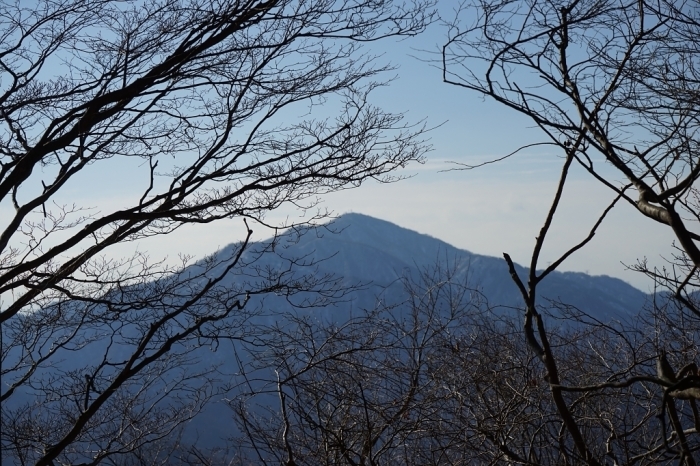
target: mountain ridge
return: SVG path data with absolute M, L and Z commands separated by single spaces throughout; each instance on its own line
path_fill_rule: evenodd
M 451 262 L 458 267 L 457 278 L 467 279 L 471 285 L 480 288 L 494 305 L 518 306 L 523 303 L 503 258 L 478 254 L 457 248 L 437 238 L 404 228 L 387 221 L 356 213 L 347 213 L 316 229 L 316 234 L 308 233 L 289 249 L 299 254 L 320 260 L 319 267 L 322 271 L 343 276 L 345 280 L 370 281 L 378 287 L 387 286 L 399 278 L 406 269 L 414 270 L 433 266 L 438 263 Z M 591 275 L 580 272 L 562 272 L 554 271 L 540 284 L 541 298 L 555 300 L 564 299 L 567 303 L 602 317 L 627 316 L 633 314 L 643 306 L 649 296 L 621 279 L 604 275 Z M 528 269 L 516 263 L 515 269 L 523 281 L 527 281 Z
M 459 248 L 429 234 L 421 233 L 388 221 L 364 214 L 352 212 L 348 212 L 340 215 L 338 217 L 327 224 L 331 226 L 339 222 L 341 225 L 347 223 L 344 228 L 350 226 L 350 223 L 361 223 L 365 226 L 374 223 L 379 223 L 388 225 L 427 239 L 438 242 L 450 249 L 473 256 L 480 258 L 485 258 L 503 261 L 502 257 L 476 253 L 469 250 Z M 593 275 L 585 272 L 577 271 L 556 271 L 554 272 L 563 275 L 569 275 L 594 278 L 604 278 L 618 281 L 638 290 L 643 293 L 643 291 L 620 278 L 605 274 L 599 274 Z M 516 263 L 520 267 L 526 270 L 526 267 Z M 537 269 L 540 272 L 544 269 Z

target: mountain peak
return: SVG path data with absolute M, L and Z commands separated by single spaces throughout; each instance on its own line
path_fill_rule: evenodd
M 395 256 L 408 264 L 428 265 L 437 261 L 446 254 L 450 256 L 468 256 L 472 254 L 468 251 L 459 249 L 437 238 L 408 229 L 387 221 L 359 213 L 346 213 L 325 225 L 330 232 L 336 232 L 340 241 L 365 245 Z

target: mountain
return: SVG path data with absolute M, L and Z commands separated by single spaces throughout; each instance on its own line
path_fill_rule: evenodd
M 241 258 L 252 265 L 228 276 L 223 284 L 232 289 L 246 289 L 247 284 L 254 282 L 261 271 L 272 270 L 294 263 L 300 276 L 310 273 L 317 277 L 338 277 L 344 285 L 360 287 L 336 304 L 326 308 L 293 309 L 285 296 L 269 295 L 263 299 L 253 299 L 248 307 L 265 310 L 250 320 L 257 325 L 273 325 L 284 321 L 284 313 L 289 312 L 327 322 L 343 322 L 356 312 L 375 307 L 379 295 L 384 303 L 398 303 L 406 299 L 400 280 L 403 276 L 418 277 L 422 270 L 429 270 L 439 264 L 442 270 L 451 270 L 452 279 L 479 290 L 491 306 L 518 307 L 523 302 L 502 258 L 485 256 L 458 249 L 440 240 L 406 229 L 385 221 L 358 214 L 347 214 L 324 226 L 310 230 L 301 236 L 285 233 L 275 240 L 274 254 L 271 240 L 250 245 Z M 130 321 L 126 315 L 108 322 L 97 320 L 81 334 L 72 346 L 58 352 L 52 363 L 34 374 L 34 386 L 41 386 L 44 380 L 57 380 L 57 374 L 66 374 L 82 380 L 88 367 L 98 367 L 101 361 L 114 361 L 113 366 L 118 366 L 128 359 L 132 347 L 154 317 L 145 309 L 134 313 Z M 621 280 L 605 276 L 554 272 L 541 285 L 540 304 L 548 299 L 561 300 L 604 320 L 633 316 L 649 297 Z M 231 338 L 232 345 L 225 344 L 184 346 L 177 350 L 187 355 L 189 368 L 195 372 L 215 365 L 222 379 L 240 377 L 232 350 L 240 364 L 255 361 L 256 355 L 240 355 L 236 339 Z M 211 448 L 221 444 L 220 436 L 232 433 L 231 412 L 220 403 L 211 403 L 186 429 L 182 438 L 186 443 L 198 438 L 198 447 Z M 30 388 L 19 390 L 3 404 L 3 417 L 8 410 L 30 406 L 41 414 L 41 397 Z M 241 245 L 232 244 L 219 251 L 210 261 L 230 257 Z M 143 288 L 168 289 L 168 278 L 146 284 Z M 20 347 L 4 352 L 4 363 L 19 356 Z M 204 268 L 202 262 L 191 267 L 191 276 L 196 277 L 198 269 Z M 518 265 L 515 270 L 526 281 L 527 269 Z M 270 404 L 259 409 L 275 409 L 276 398 L 271 395 Z M 3 326 L 3 343 L 10 341 Z M 171 381 L 163 375 L 162 385 L 167 386 Z M 297 267 L 301 263 L 314 263 L 312 267 Z M 72 329 L 67 324 L 63 335 L 69 335 Z M 2 382 L 10 384 L 12 375 L 7 375 Z M 173 299 L 188 299 L 186 292 Z M 237 395 L 226 392 L 220 399 Z M 78 392 L 78 399 L 87 395 Z M 118 290 L 128 295 L 130 290 Z M 46 348 L 54 343 L 46 341 Z
M 417 276 L 420 270 L 430 269 L 438 264 L 453 271 L 453 280 L 479 290 L 493 307 L 520 307 L 523 301 L 513 281 L 503 258 L 480 255 L 456 248 L 438 239 L 403 228 L 389 222 L 360 214 L 350 213 L 341 216 L 327 225 L 310 231 L 298 238 L 294 235 L 282 235 L 275 253 L 286 258 L 303 258 L 308 262 L 316 262 L 315 275 L 330 274 L 341 277 L 347 286 L 362 284 L 363 288 L 344 300 L 328 308 L 294 311 L 298 315 L 309 315 L 320 320 L 342 322 L 358 311 L 375 307 L 380 294 L 384 303 L 398 303 L 407 299 L 399 279 L 407 275 Z M 614 318 L 624 319 L 637 313 L 648 299 L 647 295 L 623 281 L 609 276 L 595 276 L 571 272 L 552 272 L 540 286 L 540 303 L 545 305 L 547 299 L 560 300 L 605 321 Z M 210 408 L 189 427 L 198 432 L 198 438 L 205 439 L 208 429 L 225 429 L 231 422 L 220 417 L 220 409 Z M 267 307 L 281 313 L 292 310 L 284 300 L 266 300 Z M 257 264 L 262 267 L 274 267 L 279 256 L 271 254 L 258 259 Z M 516 272 L 526 282 L 528 269 L 516 264 Z M 221 256 L 230 254 L 238 245 L 230 245 L 220 251 Z M 271 325 L 276 319 L 275 313 L 266 315 Z M 274 397 L 271 401 L 274 407 L 278 401 Z M 231 282 L 238 280 L 235 276 L 230 278 Z M 252 245 L 254 251 L 260 245 Z

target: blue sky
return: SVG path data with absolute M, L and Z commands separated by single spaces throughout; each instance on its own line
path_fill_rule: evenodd
M 506 161 L 469 171 L 445 171 L 456 166 L 449 162 L 474 164 L 502 156 L 523 145 L 544 139 L 530 121 L 503 106 L 462 89 L 444 84 L 439 69 L 413 56 L 430 59 L 431 55 L 423 50 L 437 50 L 447 32 L 439 25 L 433 25 L 425 35 L 401 41 L 386 41 L 367 45 L 368 51 L 383 54 L 379 60 L 390 61 L 400 68 L 385 77 L 398 76 L 389 86 L 377 90 L 371 102 L 390 111 L 405 113 L 408 122 L 426 121 L 428 126 L 435 127 L 428 135 L 433 146 L 425 164 L 410 166 L 401 174 L 410 178 L 391 184 L 368 182 L 359 188 L 324 196 L 322 205 L 335 213 L 358 212 L 381 218 L 480 254 L 497 255 L 507 252 L 518 262 L 527 265 L 534 242 L 550 204 L 561 165 L 561 154 L 545 146 L 528 149 Z M 643 217 L 628 205 L 619 204 L 608 218 L 591 244 L 568 260 L 560 269 L 616 276 L 648 292 L 651 283 L 644 277 L 624 267 L 646 257 L 652 264 L 663 265 L 663 255 L 670 255 L 672 239 L 671 231 Z M 613 196 L 580 169 L 574 171 L 559 214 L 543 252 L 541 265 L 545 266 L 586 234 Z M 167 236 L 119 246 L 111 252 L 115 255 L 128 254 L 135 248 L 148 252 L 154 261 L 166 256 L 175 260 L 179 253 L 200 257 L 241 238 L 245 230 L 240 219 L 202 225 L 189 225 Z M 122 184 L 116 189 L 93 192 L 90 198 L 103 212 L 124 204 L 130 186 Z M 273 223 L 295 218 L 302 214 L 290 207 L 273 213 L 267 219 Z M 264 239 L 270 233 L 256 227 L 256 240 Z

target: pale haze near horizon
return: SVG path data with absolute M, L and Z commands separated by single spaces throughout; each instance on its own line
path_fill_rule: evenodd
M 348 212 L 362 213 L 429 235 L 476 254 L 500 256 L 507 251 L 517 263 L 528 266 L 533 246 L 552 200 L 562 162 L 561 155 L 552 147 L 530 148 L 502 162 L 467 171 L 449 171 L 458 166 L 453 163 L 475 164 L 503 156 L 528 143 L 545 141 L 544 135 L 532 127 L 532 122 L 509 109 L 466 90 L 443 83 L 440 70 L 424 60 L 432 58 L 425 50 L 437 51 L 446 31 L 434 24 L 425 34 L 401 41 L 388 40 L 366 45 L 366 51 L 383 54 L 379 62 L 388 61 L 400 67 L 385 78 L 398 77 L 392 83 L 375 91 L 372 103 L 388 111 L 405 113 L 408 124 L 423 121 L 432 129 L 426 136 L 433 147 L 424 165 L 414 164 L 398 174 L 409 178 L 388 185 L 369 180 L 358 188 L 324 195 L 320 206 L 338 215 Z M 645 257 L 651 265 L 663 266 L 672 252 L 673 235 L 669 229 L 644 217 L 630 206 L 620 203 L 609 215 L 591 243 L 568 259 L 558 270 L 617 277 L 647 292 L 651 290 L 651 280 L 625 267 Z M 585 236 L 614 195 L 577 167 L 573 171 L 559 212 L 544 248 L 538 268 L 545 266 Z M 115 247 L 110 255 L 130 254 L 134 249 L 146 251 L 153 260 L 176 259 L 181 254 L 202 257 L 242 238 L 245 230 L 241 220 L 233 219 L 202 225 L 187 225 L 171 234 Z M 91 203 L 105 210 L 118 205 L 125 193 L 100 189 L 90 194 Z M 269 214 L 267 221 L 272 224 L 298 220 L 309 214 L 287 207 Z M 270 237 L 270 231 L 254 226 L 254 241 Z

